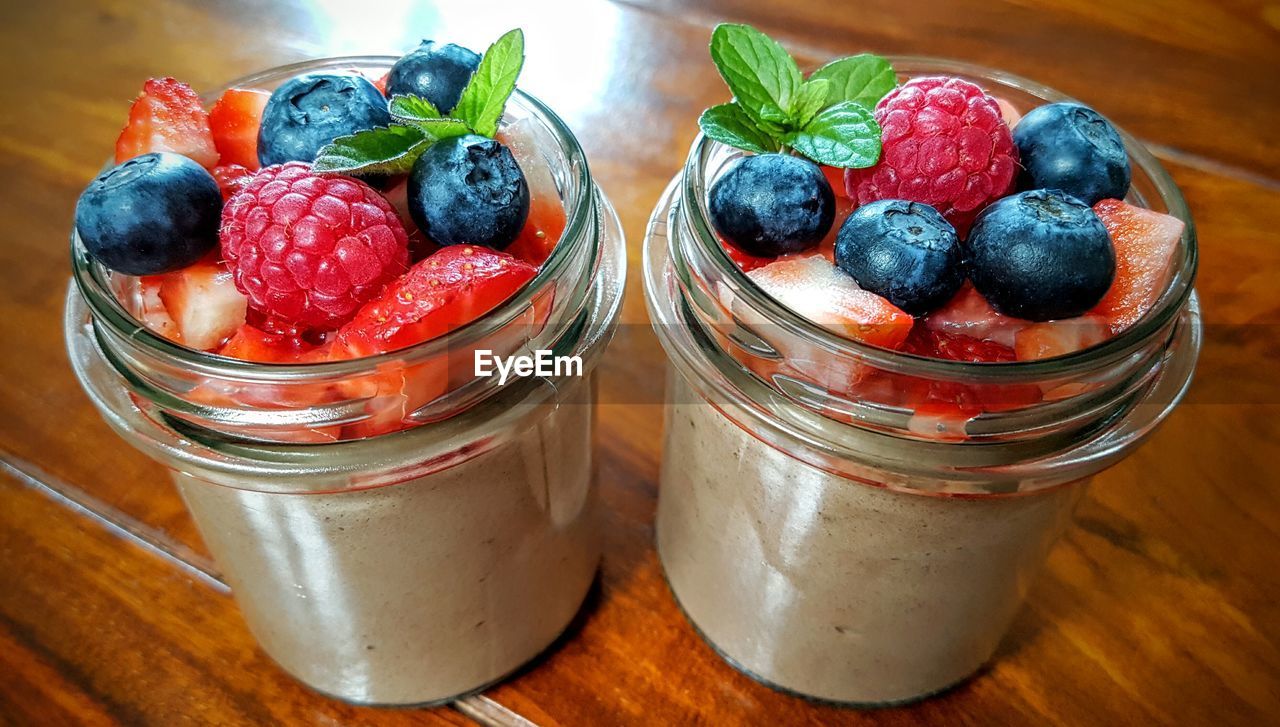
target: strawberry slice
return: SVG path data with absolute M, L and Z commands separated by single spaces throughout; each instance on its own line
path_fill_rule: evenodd
M 237 164 L 215 166 L 211 171 L 211 173 L 218 185 L 224 202 L 240 190 L 252 177 L 252 173 L 244 167 Z
M 731 260 L 739 269 L 745 273 L 761 268 L 773 262 L 779 258 L 755 256 L 745 252 L 736 246 L 717 235 L 719 241 Z
M 1017 332 L 1032 323 L 1025 320 L 1003 315 L 995 311 L 987 301 L 967 280 L 960 291 L 944 306 L 923 319 L 924 327 L 944 334 L 961 335 L 975 339 L 993 341 L 1011 349 Z
M 1112 286 L 1090 313 L 1105 320 L 1114 334 L 1132 325 L 1150 310 L 1168 283 L 1174 255 L 1185 226 L 1181 220 L 1173 216 L 1130 205 L 1120 200 L 1106 199 L 1095 204 L 1094 210 L 1109 232 L 1115 249 L 1116 273 Z
M 387 89 L 391 73 L 389 70 L 385 74 L 373 82 L 374 86 L 385 96 L 389 95 Z
M 316 347 L 295 336 L 267 332 L 246 323 L 238 328 L 231 338 L 216 351 L 220 355 L 246 361 L 266 363 L 302 363 L 315 360 Z
M 176 326 L 182 341 L 188 347 L 203 350 L 214 350 L 246 321 L 247 298 L 236 289 L 231 273 L 217 263 L 205 261 L 161 276 L 159 295 Z
M 882 297 L 861 289 L 852 278 L 845 274 L 820 255 L 811 253 L 805 257 L 789 256 L 747 273 L 747 277 L 767 293 L 798 314 L 841 335 L 870 344 L 892 349 L 900 348 L 911 331 L 913 318 Z
M 143 276 L 137 279 L 137 294 L 134 313 L 151 331 L 178 343 L 183 343 L 177 324 L 173 319 L 161 298 L 160 292 L 165 278 L 162 274 L 154 276 Z
M 999 108 L 1002 118 L 1010 129 L 1013 129 L 1021 119 L 1022 115 L 1010 101 L 1000 97 L 993 97 Z
M 396 350 L 445 334 L 480 317 L 497 307 L 535 276 L 536 268 L 507 254 L 475 245 L 447 246 L 417 263 L 381 295 L 363 306 L 354 318 L 335 333 L 329 356 L 334 359 L 356 358 Z M 360 438 L 396 431 L 415 424 L 408 416 L 450 389 L 450 369 L 470 366 L 472 353 L 462 350 L 453 355 L 408 365 L 398 360 L 382 362 L 374 373 L 341 383 L 342 394 L 351 399 L 367 399 L 368 418 L 347 427 L 343 437 Z
M 1079 317 L 1033 324 L 1017 332 L 1014 347 L 1018 360 L 1022 361 L 1049 358 L 1065 355 L 1100 343 L 1109 336 L 1110 330 L 1106 320 L 1098 316 L 1087 314 Z
M 535 276 L 536 268 L 509 255 L 488 248 L 470 245 L 455 245 L 443 248 L 415 265 L 380 296 L 367 303 L 336 333 L 332 354 L 333 358 L 355 358 L 396 350 L 440 336 L 480 317 L 499 305 Z
M 119 163 L 146 153 L 166 151 L 185 155 L 210 170 L 218 163 L 219 157 L 210 128 L 208 116 L 201 105 L 199 97 L 188 85 L 172 78 L 149 79 L 144 85 L 142 93 L 134 102 L 130 110 L 128 123 L 121 132 L 116 144 L 115 161 Z
M 548 259 L 564 232 L 567 222 L 565 210 L 559 196 L 549 196 L 531 197 L 529 217 L 515 240 L 506 248 L 505 252 L 535 267 L 539 267 Z
M 556 180 L 543 149 L 550 148 L 546 130 L 532 120 L 522 119 L 503 129 L 497 138 L 510 149 L 525 177 L 530 192 L 530 210 L 528 219 L 515 241 L 506 248 L 506 252 L 534 266 L 541 266 L 549 256 L 563 234 L 567 223 L 567 218 Z
M 225 91 L 210 110 L 208 120 L 215 146 L 220 156 L 220 164 L 237 164 L 251 171 L 259 169 L 257 142 L 262 113 L 270 97 L 269 93 L 259 90 L 234 88 Z
M 1018 360 L 1013 348 L 994 341 L 980 339 L 961 334 L 931 329 L 923 325 L 917 325 L 913 329 L 903 348 L 907 352 L 926 357 L 977 363 L 1010 362 Z

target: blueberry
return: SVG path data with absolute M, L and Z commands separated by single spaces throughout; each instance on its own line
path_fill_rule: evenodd
M 317 73 L 298 76 L 289 80 L 273 92 L 264 110 L 258 137 L 258 156 L 262 166 L 294 161 L 312 162 L 321 148 L 337 137 L 380 126 L 388 126 L 391 121 L 387 100 L 367 78 L 353 74 L 325 74 Z
M 722 236 L 748 254 L 768 257 L 803 251 L 817 244 L 829 231 L 834 221 L 835 201 L 830 184 L 817 165 L 805 159 L 785 154 L 761 154 L 741 158 L 715 181 L 710 190 L 709 206 L 712 222 Z
M 433 144 L 415 161 L 409 178 L 407 191 L 410 213 L 421 231 L 432 241 L 443 246 L 467 243 L 487 246 L 501 251 L 518 236 L 528 217 L 530 201 L 528 182 L 510 150 L 497 140 L 475 135 L 467 135 L 442 140 Z
M 915 316 L 922 316 L 940 307 L 952 298 L 964 282 L 963 254 L 955 229 L 932 206 L 908 201 L 885 199 L 863 205 L 849 215 L 838 232 L 835 245 L 835 263 L 864 289 L 886 298 L 896 306 Z
M 1013 138 L 1018 148 L 1023 169 L 1019 185 L 1024 189 L 1059 189 L 1091 205 L 1105 198 L 1122 199 L 1127 194 L 1131 179 L 1130 163 L 1119 133 L 1109 121 L 1092 109 L 1077 103 L 1055 103 L 1038 107 L 1030 112 L 1014 127 Z
M 217 245 L 222 202 L 220 191 L 214 178 L 195 161 L 174 153 L 160 152 L 141 155 L 117 165 L 94 179 L 80 196 L 75 209 L 75 223 L 78 235 L 89 254 L 109 269 L 131 275 L 149 275 L 180 269 L 196 262 Z
M 1079 316 L 1095 306 L 1108 290 L 1115 275 L 1115 258 L 1113 246 L 1105 226 L 1086 203 L 1059 190 L 1033 190 L 1006 197 L 990 205 L 976 218 L 966 242 L 969 274 L 976 288 L 999 313 L 1038 322 Z
M 387 86 L 389 95 L 412 95 L 426 98 L 443 114 L 448 114 L 458 102 L 462 91 L 479 65 L 481 57 L 469 49 L 452 44 L 441 44 L 425 39 L 418 48 L 398 60 L 391 69 Z

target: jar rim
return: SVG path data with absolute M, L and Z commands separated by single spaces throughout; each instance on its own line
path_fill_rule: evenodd
M 358 374 L 395 360 L 409 364 L 424 361 L 478 341 L 506 326 L 526 311 L 549 283 L 558 279 L 587 244 L 588 231 L 597 226 L 597 212 L 587 158 L 574 134 L 557 114 L 536 97 L 516 88 L 512 98 L 515 103 L 528 111 L 551 133 L 565 159 L 571 180 L 565 187 L 566 226 L 558 244 L 530 282 L 492 311 L 447 333 L 409 347 L 355 359 L 296 364 L 250 362 L 189 348 L 158 334 L 128 312 L 111 288 L 107 270 L 88 255 L 73 225 L 70 237 L 72 279 L 95 321 L 104 322 L 115 335 L 143 349 L 147 354 L 206 376 L 233 378 L 244 381 L 280 381 L 303 382 Z M 389 68 L 400 56 L 384 55 L 352 55 L 313 59 L 273 67 L 234 79 L 205 97 L 205 101 L 231 88 L 258 85 L 274 80 L 282 80 L 303 72 L 331 69 Z M 574 316 L 566 316 L 560 325 L 571 326 Z M 598 250 L 590 250 L 593 258 L 599 258 Z M 586 268 L 595 268 L 595 259 Z
M 1128 328 L 1098 344 L 1058 357 L 1026 361 L 983 363 L 938 359 L 892 350 L 846 338 L 798 314 L 749 281 L 721 245 L 711 225 L 706 192 L 706 164 L 713 151 L 727 147 L 699 133 L 685 162 L 678 192 L 680 207 L 696 212 L 684 215 L 701 259 L 709 262 L 735 299 L 742 299 L 753 309 L 764 313 L 784 332 L 818 342 L 825 349 L 854 357 L 883 370 L 940 379 L 998 383 L 1023 379 L 1078 375 L 1121 361 L 1135 353 L 1169 325 L 1182 310 L 1192 294 L 1198 262 L 1197 236 L 1190 210 L 1179 188 L 1158 160 L 1138 139 L 1117 126 L 1131 161 L 1150 180 L 1167 211 L 1185 223 L 1179 247 L 1181 259 L 1165 289 L 1150 310 Z M 1002 83 L 1051 103 L 1077 100 L 1040 83 L 1010 73 L 967 62 L 923 56 L 886 56 L 900 78 L 944 74 Z M 675 256 L 676 272 L 688 283 L 690 275 L 686 262 Z

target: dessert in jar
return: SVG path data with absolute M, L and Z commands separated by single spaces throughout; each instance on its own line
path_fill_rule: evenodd
M 452 699 L 503 678 L 549 646 L 578 611 L 599 563 L 592 478 L 593 371 L 615 328 L 625 271 L 624 243 L 616 215 L 593 181 L 575 137 L 549 108 L 514 87 L 525 56 L 519 30 L 500 37 L 484 54 L 428 40 L 404 57 L 339 57 L 275 68 L 234 82 L 205 102 L 183 83 L 170 78 L 147 81 L 117 142 L 115 163 L 89 184 L 77 207 L 65 332 L 76 375 L 106 420 L 129 442 L 167 466 L 258 642 L 281 666 L 311 687 L 341 699 L 370 704 L 424 704 Z M 546 350 L 580 364 L 530 376 L 477 376 L 476 352 L 509 358 Z
M 657 550 L 672 593 L 698 632 L 727 662 L 768 685 L 809 697 L 858 706 L 919 700 L 968 678 L 993 656 L 1032 581 L 1094 474 L 1130 453 L 1176 405 L 1190 381 L 1201 339 L 1194 291 L 1195 237 L 1184 199 L 1151 153 L 1096 112 L 1040 85 L 999 72 L 949 61 L 860 55 L 833 61 L 805 77 L 783 48 L 749 26 L 721 25 L 712 33 L 711 54 L 735 99 L 705 112 L 687 163 L 657 205 L 645 240 L 643 272 L 649 315 L 669 358 L 666 431 L 657 520 Z

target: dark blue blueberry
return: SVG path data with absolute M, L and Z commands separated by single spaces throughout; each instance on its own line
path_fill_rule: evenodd
M 896 306 L 915 316 L 922 316 L 940 307 L 952 298 L 964 282 L 963 253 L 955 229 L 932 206 L 908 201 L 885 199 L 863 205 L 850 214 L 838 232 L 835 245 L 835 263 L 864 289 L 886 298 Z
M 799 252 L 814 246 L 828 233 L 834 221 L 835 201 L 830 184 L 818 166 L 808 160 L 785 154 L 761 154 L 742 157 L 717 179 L 711 187 L 709 201 L 711 221 L 721 236 L 748 254 L 767 257 Z
M 1023 169 L 1019 185 L 1024 189 L 1059 189 L 1091 205 L 1105 198 L 1123 199 L 1130 187 L 1131 171 L 1128 156 L 1118 131 L 1109 121 L 1092 109 L 1077 103 L 1055 103 L 1038 107 L 1030 112 L 1014 127 L 1013 138 L 1018 148 Z
M 999 313 L 1038 322 L 1079 316 L 1096 305 L 1111 285 L 1115 272 L 1115 252 L 1105 226 L 1086 203 L 1059 190 L 1033 190 L 1006 197 L 990 205 L 976 218 L 966 242 L 969 274 L 976 288 Z
M 387 86 L 389 95 L 412 95 L 426 98 L 443 114 L 448 114 L 456 105 L 464 88 L 480 63 L 481 57 L 469 49 L 452 44 L 441 44 L 425 39 L 419 47 L 397 61 L 391 70 Z
M 387 100 L 367 78 L 353 74 L 316 74 L 302 75 L 289 80 L 273 92 L 264 110 L 258 137 L 259 162 L 264 166 L 292 161 L 312 162 L 321 148 L 337 137 L 380 126 L 388 126 L 391 121 Z
M 214 178 L 195 161 L 175 153 L 161 152 L 141 155 L 117 165 L 92 181 L 80 196 L 75 209 L 75 223 L 78 234 L 87 251 L 106 268 L 130 275 L 150 275 L 176 270 L 196 262 L 217 245 L 222 202 L 220 191 Z
M 443 246 L 467 243 L 503 250 L 518 236 L 528 217 L 530 200 L 527 180 L 510 150 L 497 140 L 475 135 L 468 135 L 437 141 L 414 162 L 407 188 L 410 213 L 421 231 L 432 241 Z

